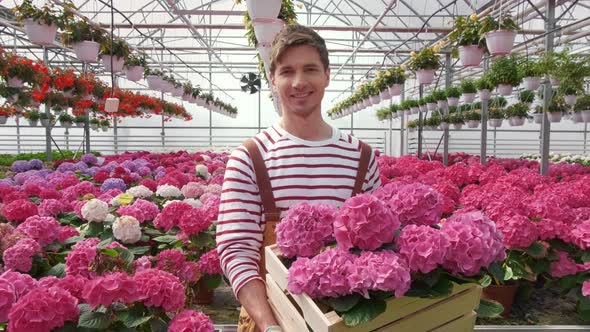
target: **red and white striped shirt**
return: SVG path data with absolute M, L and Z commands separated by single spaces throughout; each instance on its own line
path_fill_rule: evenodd
M 351 196 L 355 181 L 360 157 L 360 147 L 359 140 L 334 128 L 332 138 L 322 141 L 306 141 L 293 136 L 276 124 L 254 137 L 267 168 L 277 208 L 283 217 L 290 206 L 303 201 L 311 203 L 323 203 L 339 206 Z M 232 152 L 227 165 L 224 179 L 218 218 L 216 239 L 222 267 L 231 284 L 236 295 L 242 286 L 254 279 L 262 280 L 258 271 L 264 226 L 263 210 L 252 161 L 245 147 L 241 146 Z M 372 153 L 362 192 L 370 192 L 380 186 L 379 173 L 374 153 Z

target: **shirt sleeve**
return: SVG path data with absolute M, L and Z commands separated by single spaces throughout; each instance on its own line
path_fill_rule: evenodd
M 261 200 L 257 184 L 256 184 L 252 161 L 246 149 L 241 146 L 232 152 L 227 164 L 223 182 L 216 233 L 217 248 L 223 272 L 230 282 L 236 297 L 242 286 L 255 279 L 263 280 L 259 275 L 260 251 L 263 239 L 263 232 L 261 226 Z
M 381 186 L 380 176 L 377 159 L 373 149 L 371 152 L 371 158 L 369 164 L 368 169 L 363 187 L 363 193 L 370 193 Z

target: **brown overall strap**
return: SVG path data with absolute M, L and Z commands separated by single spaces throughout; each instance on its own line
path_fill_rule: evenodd
M 253 164 L 254 172 L 256 176 L 256 180 L 263 207 L 265 223 L 265 228 L 263 236 L 263 243 L 261 249 L 261 265 L 260 267 L 261 275 L 264 279 L 266 272 L 265 272 L 264 249 L 265 247 L 276 243 L 276 235 L 275 230 L 280 218 L 280 213 L 276 207 L 271 184 L 266 166 L 257 145 L 253 139 L 249 139 L 242 145 L 247 149 Z
M 357 175 L 353 191 L 351 197 L 353 197 L 358 194 L 362 193 L 363 184 L 366 176 L 371 155 L 371 150 L 370 146 L 363 142 L 359 140 L 360 145 L 361 147 L 361 151 L 357 173 Z

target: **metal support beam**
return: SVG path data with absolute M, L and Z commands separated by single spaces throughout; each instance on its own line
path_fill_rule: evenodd
M 446 54 L 445 59 L 445 88 L 447 89 L 451 87 L 452 83 L 452 59 L 450 54 Z M 443 132 L 443 163 L 446 167 L 448 165 L 449 143 L 449 129 L 450 128 L 446 127 Z M 447 107 L 443 111 L 446 118 L 449 114 L 449 108 Z
M 488 107 L 488 101 L 481 101 L 481 128 L 480 151 L 480 164 L 485 165 L 487 161 L 487 129 Z M 490 61 L 489 57 L 485 57 L 483 66 L 485 74 L 489 69 L 489 61 Z
M 51 115 L 49 106 L 46 102 L 44 105 L 44 112 L 47 117 L 49 122 L 45 128 L 45 141 L 46 159 L 49 163 L 52 161 L 52 157 L 51 136 L 52 125 L 51 120 Z M 43 53 L 43 57 L 44 63 L 48 63 L 48 50 L 44 48 Z
M 404 119 L 400 119 L 400 156 L 404 155 L 405 149 L 405 137 L 406 131 L 404 130 L 405 124 L 402 120 Z M 400 97 L 400 103 L 404 101 L 405 99 L 405 89 L 402 88 L 401 94 Z
M 541 164 L 540 173 L 545 176 L 549 176 L 549 161 L 550 139 L 550 133 L 551 129 L 548 117 L 548 110 L 553 94 L 550 80 L 548 75 L 546 75 L 546 79 L 544 84 L 543 95 L 544 106 L 543 119 L 541 131 Z M 545 54 L 547 54 L 553 50 L 554 44 L 555 13 L 555 0 L 547 0 L 545 18 L 546 16 L 545 29 L 549 32 L 545 37 Z
M 423 136 L 422 138 L 423 132 L 423 121 L 425 117 L 424 115 L 423 117 L 423 112 L 419 112 L 419 116 L 418 137 L 418 158 L 422 160 L 422 146 Z M 423 94 L 424 86 L 421 84 L 419 84 L 419 98 L 421 99 L 423 98 Z

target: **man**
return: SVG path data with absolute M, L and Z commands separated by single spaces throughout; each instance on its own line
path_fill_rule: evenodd
M 291 205 L 304 201 L 311 203 L 325 203 L 339 206 L 355 192 L 368 192 L 380 186 L 379 174 L 375 157 L 368 146 L 357 139 L 332 127 L 322 119 L 321 104 L 325 89 L 329 84 L 329 60 L 325 42 L 314 30 L 298 25 L 289 25 L 278 34 L 273 43 L 271 53 L 270 80 L 281 101 L 282 117 L 280 121 L 233 151 L 226 168 L 217 227 L 217 243 L 222 267 L 246 313 L 241 314 L 239 331 L 254 331 L 252 320 L 260 331 L 281 331 L 267 300 L 263 274 L 259 272 L 262 246 L 274 242 L 273 228 L 267 227 L 284 215 Z

